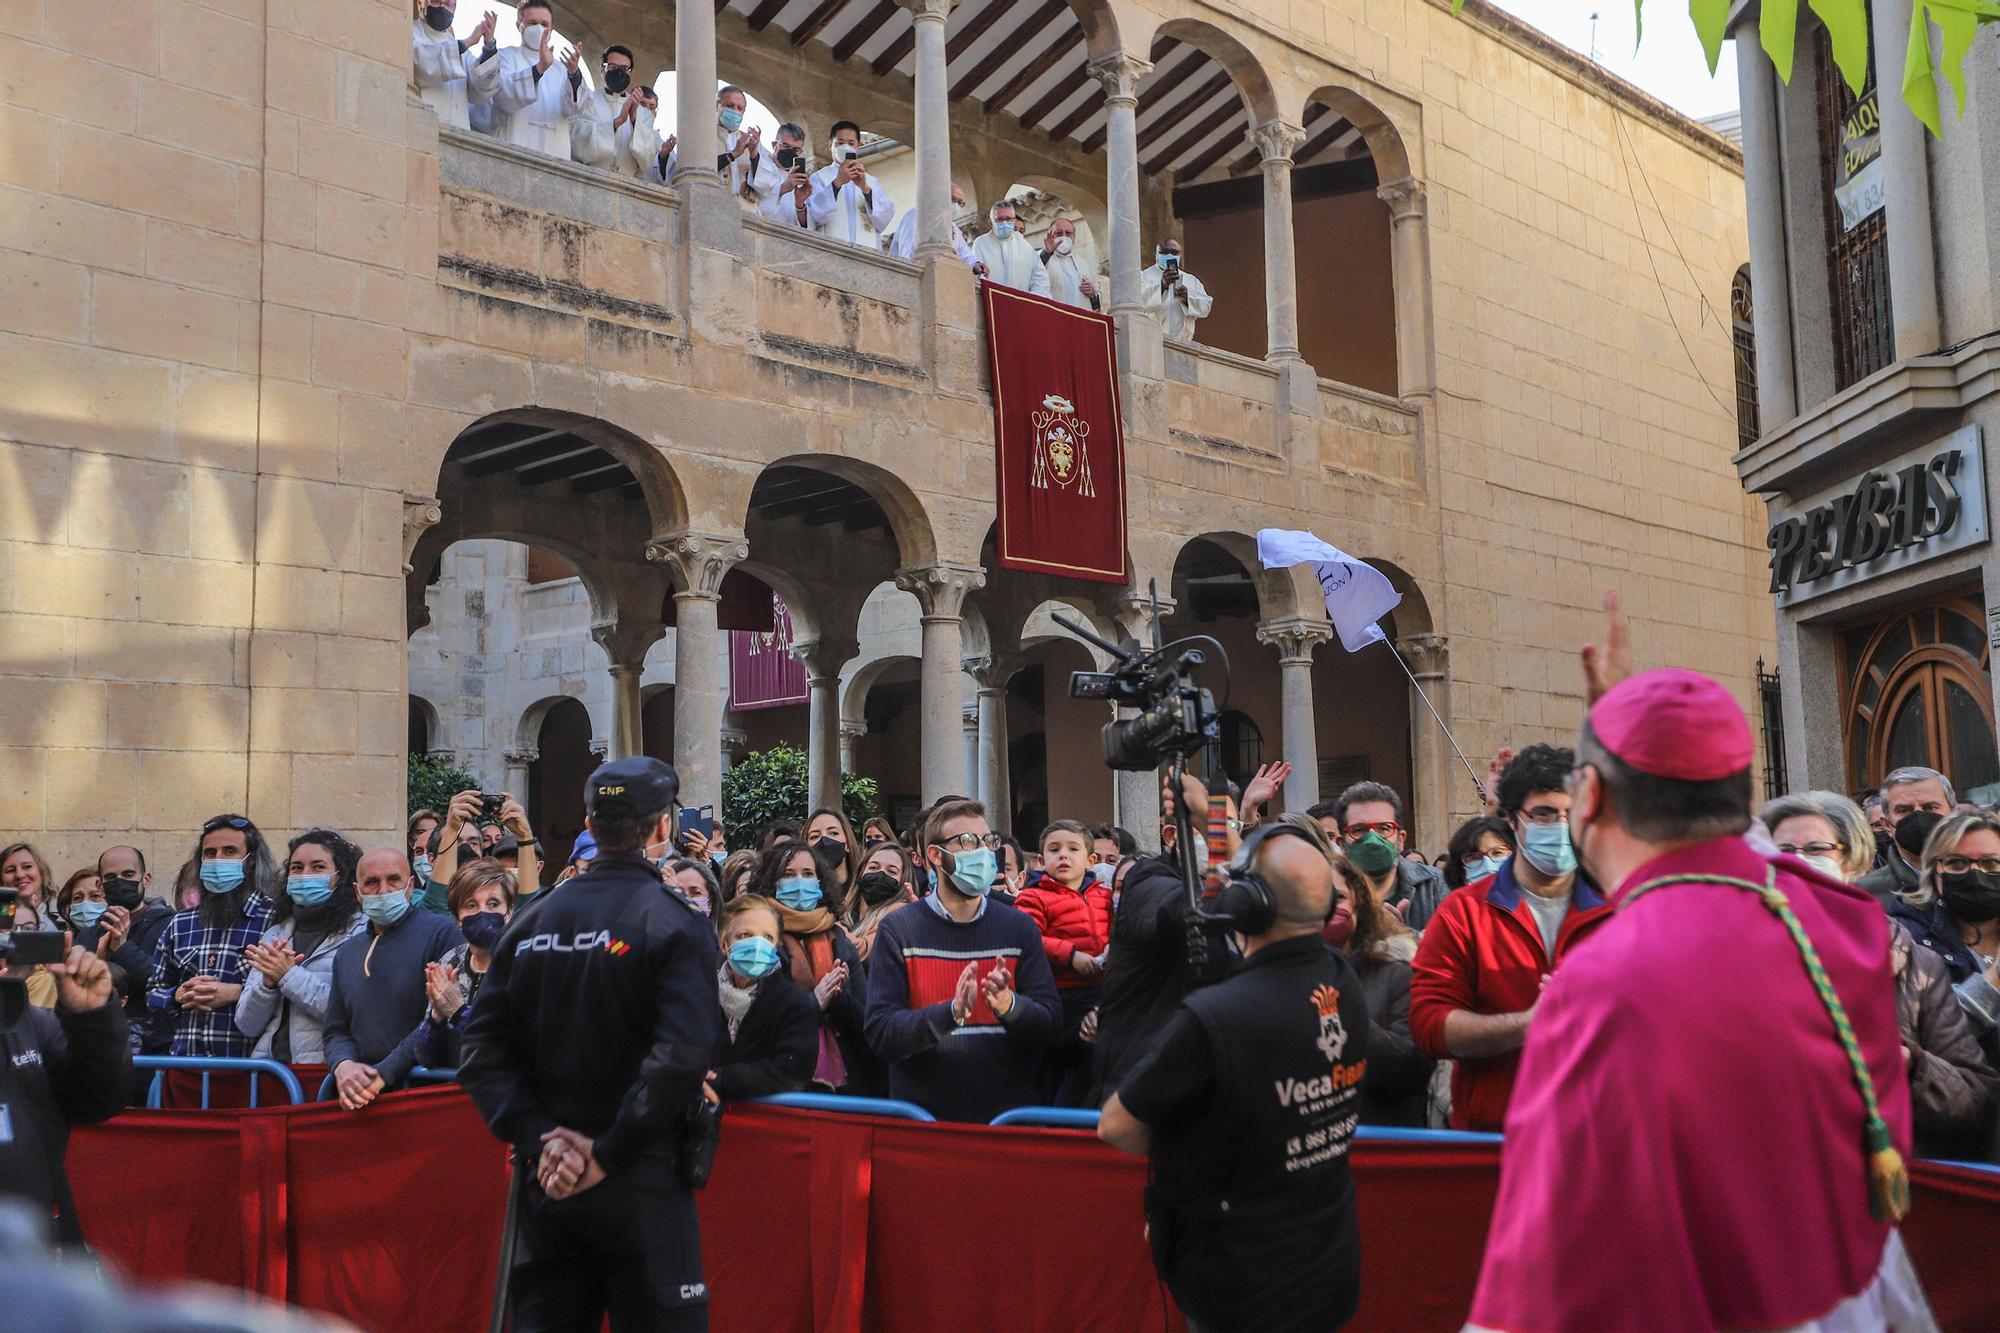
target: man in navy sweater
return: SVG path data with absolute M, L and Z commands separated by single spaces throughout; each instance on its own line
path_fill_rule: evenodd
M 340 945 L 334 956 L 332 989 L 323 1032 L 327 1062 L 335 1078 L 341 1105 L 348 1110 L 362 1110 L 384 1089 L 400 1086 L 414 1064 L 414 1047 L 397 1049 L 423 1017 L 427 1006 L 425 963 L 437 961 L 463 938 L 454 919 L 412 908 L 416 885 L 407 854 L 399 849 L 373 850 L 360 858 L 356 874 L 361 906 L 370 928 Z
M 982 804 L 972 800 L 950 800 L 932 809 L 923 827 L 921 846 L 936 892 L 889 915 L 879 928 L 871 959 L 865 1029 L 868 1045 L 889 1064 L 890 1096 L 918 1103 L 943 1120 L 984 1123 L 1006 1109 L 1038 1103 L 1038 1076 L 1046 1048 L 1061 1029 L 1061 1005 L 1036 924 L 1023 913 L 986 897 L 997 875 L 1000 838 L 990 830 Z

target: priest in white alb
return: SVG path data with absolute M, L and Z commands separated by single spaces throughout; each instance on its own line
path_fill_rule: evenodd
M 1040 258 L 1049 282 L 1049 295 L 1055 300 L 1074 307 L 1096 311 L 1101 309 L 1101 297 L 1091 275 L 1094 270 L 1087 268 L 1078 255 L 1075 242 L 1075 225 L 1070 219 L 1059 216 L 1051 222 L 1044 235 Z
M 550 5 L 533 0 L 517 10 L 522 45 L 501 49 L 496 58 L 500 65 L 499 84 L 493 98 L 493 136 L 498 140 L 564 160 L 571 159 L 570 122 L 583 114 L 580 51 L 555 33 Z
M 815 232 L 829 239 L 879 252 L 895 214 L 895 206 L 882 182 L 866 170 L 860 160 L 860 128 L 853 121 L 839 121 L 833 126 L 830 145 L 831 164 L 814 173 L 808 209 Z
M 913 205 L 904 210 L 888 248 L 890 255 L 914 261 L 917 253 L 918 206 Z M 960 260 L 976 271 L 977 261 L 961 229 L 954 220 L 949 220 L 948 227 L 953 247 Z M 964 206 L 967 199 L 962 188 L 954 182 L 950 187 L 950 196 L 954 211 Z
M 493 36 L 498 17 L 490 10 L 466 38 L 460 39 L 453 32 L 456 0 L 426 4 L 421 17 L 412 21 L 412 65 L 414 82 L 423 101 L 433 109 L 441 125 L 470 130 L 470 106 L 490 102 L 498 85 L 500 68 Z
M 645 176 L 645 166 L 657 153 L 658 139 L 651 114 L 644 109 L 641 90 L 632 85 L 633 57 L 626 46 L 615 44 L 607 48 L 602 56 L 600 88 L 580 93 L 581 113 L 570 123 L 572 159 L 582 164 L 634 176 Z M 655 146 L 652 152 L 646 150 L 648 140 Z
M 1041 296 L 1050 296 L 1050 283 L 1039 252 L 1020 235 L 1016 211 L 1010 202 L 1004 199 L 994 204 L 989 213 L 991 229 L 974 240 L 972 248 L 976 261 L 984 266 L 986 280 Z

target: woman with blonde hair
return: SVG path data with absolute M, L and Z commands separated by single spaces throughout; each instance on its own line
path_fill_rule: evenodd
M 45 898 L 52 890 L 53 877 L 47 861 L 31 843 L 15 842 L 0 849 L 0 885 L 17 889 L 19 901 L 41 912 Z

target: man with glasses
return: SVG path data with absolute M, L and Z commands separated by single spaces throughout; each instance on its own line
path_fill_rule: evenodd
M 1500 1130 L 1512 1092 L 1520 1055 L 1549 975 L 1612 913 L 1609 903 L 1579 867 L 1566 822 L 1571 801 L 1566 784 L 1576 762 L 1573 750 L 1538 744 L 1526 747 L 1503 769 L 1497 785 L 1499 813 L 1513 827 L 1517 851 L 1494 875 L 1451 892 L 1424 931 L 1412 969 L 1410 1024 L 1417 1047 L 1431 1059 L 1453 1059 L 1451 1126 L 1458 1129 Z
M 933 893 L 892 913 L 879 926 L 870 962 L 865 1033 L 870 1048 L 889 1065 L 890 1096 L 922 1105 L 940 1119 L 984 1124 L 1003 1111 L 1040 1102 L 1039 1080 L 1044 1054 L 1061 1029 L 1061 1005 L 1037 925 L 1026 915 L 987 896 L 999 873 L 1000 835 L 993 833 L 978 800 L 940 801 L 923 823 L 918 850 L 936 888 Z
M 1412 930 L 1423 930 L 1449 891 L 1438 869 L 1403 857 L 1409 845 L 1401 798 L 1393 789 L 1381 783 L 1366 781 L 1349 786 L 1336 801 L 1315 805 L 1306 812 L 1348 856 L 1349 861 L 1369 879 L 1378 900 L 1399 913 Z

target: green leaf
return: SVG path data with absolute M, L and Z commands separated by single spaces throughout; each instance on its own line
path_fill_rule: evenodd
M 1690 0 L 1689 11 L 1701 40 L 1711 76 L 1715 73 L 1722 43 L 1726 36 L 1729 0 Z
M 1760 13 L 1760 41 L 1782 81 L 1789 83 L 1793 68 L 1799 0 L 1763 0 Z
M 1852 92 L 1858 97 L 1866 86 L 1869 64 L 1870 30 L 1866 0 L 1811 0 L 1811 8 L 1821 19 L 1829 34 L 1834 59 Z
M 1634 0 L 1635 22 L 1635 54 L 1643 35 L 1643 0 Z
M 426 809 L 442 814 L 446 809 L 452 797 L 463 791 L 477 789 L 480 785 L 477 777 L 464 768 L 414 753 L 409 756 L 406 792 L 407 814 Z

